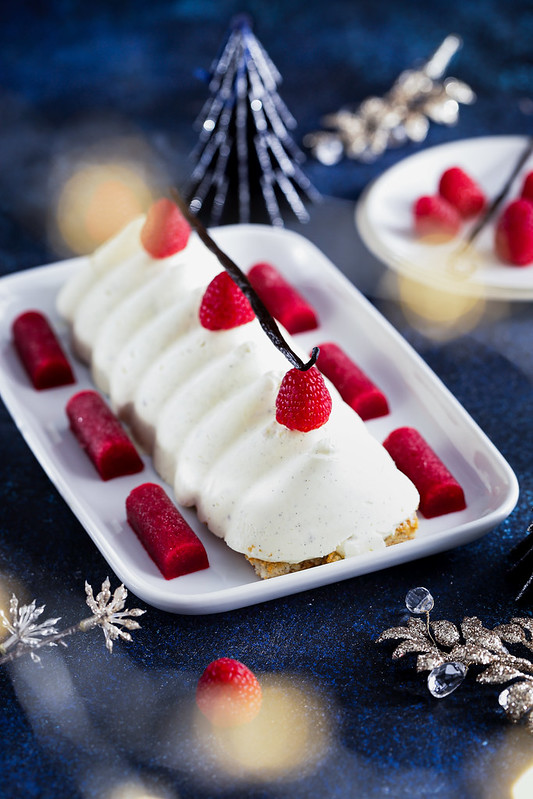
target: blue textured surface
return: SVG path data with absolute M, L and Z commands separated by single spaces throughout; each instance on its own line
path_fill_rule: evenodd
M 533 762 L 533 744 L 522 728 L 508 726 L 496 702 L 498 687 L 469 683 L 441 703 L 431 699 L 411 662 L 392 664 L 389 647 L 373 644 L 380 631 L 401 621 L 403 598 L 410 586 L 427 585 L 437 599 L 437 615 L 459 622 L 464 615 L 477 615 L 490 627 L 517 613 L 505 572 L 507 555 L 532 520 L 533 492 L 533 315 L 531 302 L 508 308 L 457 340 L 438 346 L 410 328 L 394 301 L 378 299 L 378 307 L 413 344 L 510 462 L 522 485 L 518 506 L 508 520 L 477 542 L 437 556 L 251 608 L 208 617 L 179 617 L 150 609 L 133 641 L 108 656 L 97 633 L 72 638 L 68 649 L 47 652 L 41 669 L 24 660 L 0 672 L 0 796 L 54 798 L 111 797 L 113 784 L 132 778 L 148 780 L 154 796 L 189 798 L 216 797 L 432 797 L 478 799 L 510 796 L 510 783 Z M 253 15 L 256 33 L 283 75 L 282 96 L 298 121 L 298 136 L 316 128 L 323 114 L 387 90 L 401 69 L 427 56 L 448 32 L 459 32 L 465 42 L 450 71 L 476 88 L 478 102 L 462 111 L 457 128 L 433 127 L 425 144 L 392 151 L 372 166 L 346 162 L 327 168 L 309 160 L 306 171 L 322 193 L 355 202 L 366 183 L 396 161 L 422 147 L 476 135 L 531 132 L 531 120 L 520 111 L 519 100 L 533 96 L 533 8 L 530 2 L 365 2 L 277 0 L 238 3 L 231 0 L 94 2 L 54 1 L 7 4 L 0 13 L 0 271 L 5 274 L 58 258 L 46 235 L 52 166 L 66 150 L 91 146 L 105 135 L 141 130 L 164 170 L 178 183 L 189 171 L 187 156 L 197 139 L 192 124 L 207 94 L 196 70 L 208 69 L 223 40 L 232 15 L 245 9 Z M 325 760 L 308 771 L 246 784 L 236 775 L 225 781 L 216 768 L 206 775 L 192 720 L 196 680 L 208 662 L 222 655 L 237 657 L 259 673 L 288 676 L 295 687 L 305 677 L 310 704 L 315 694 L 323 704 L 313 724 L 330 727 L 331 745 Z M 84 579 L 98 587 L 109 568 L 43 473 L 3 408 L 0 417 L 0 570 L 68 624 L 85 616 Z M 330 230 L 334 240 L 348 231 Z

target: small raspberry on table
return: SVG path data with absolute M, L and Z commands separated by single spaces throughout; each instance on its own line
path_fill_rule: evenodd
M 332 399 L 321 373 L 315 365 L 306 370 L 295 368 L 290 369 L 283 377 L 276 399 L 276 421 L 291 430 L 297 430 L 301 432 L 308 432 L 325 424 L 329 418 L 332 407 Z
M 220 727 L 235 727 L 252 721 L 260 711 L 262 700 L 262 693 L 260 684 L 253 672 L 240 661 L 227 657 L 223 657 L 212 662 L 206 667 L 197 684 L 196 695 L 197 706 L 204 716 L 214 725 Z

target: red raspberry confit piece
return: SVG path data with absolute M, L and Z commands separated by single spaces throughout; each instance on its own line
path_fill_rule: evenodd
M 533 171 L 529 171 L 525 176 L 521 192 L 521 197 L 530 201 L 533 202 Z
M 104 481 L 126 475 L 138 473 L 143 469 L 144 465 L 137 451 L 120 423 L 103 399 L 96 391 L 87 390 L 76 393 L 67 403 L 66 410 L 72 432 Z
M 132 490 L 126 500 L 127 520 L 148 553 L 166 580 L 207 568 L 209 564 L 205 548 L 161 486 L 153 483 L 145 483 Z
M 413 483 L 420 494 L 420 511 L 426 518 L 430 518 L 465 509 L 466 505 L 463 489 L 418 431 L 410 427 L 404 427 L 393 430 L 382 444 L 400 469 Z
M 216 660 L 208 665 L 198 681 L 196 693 L 197 706 L 204 716 L 215 726 L 229 728 L 248 723 L 254 719 L 260 711 L 262 700 L 262 693 L 260 684 L 254 674 L 246 665 L 235 659 L 224 657 Z
M 15 347 L 21 361 L 35 389 L 39 390 L 72 384 L 76 382 L 71 366 L 47 318 L 40 312 L 31 310 L 20 314 L 14 321 L 12 325 L 12 334 Z
M 317 361 L 317 367 L 335 386 L 345 402 L 353 408 L 364 421 L 383 416 L 389 413 L 388 401 L 383 393 L 337 344 L 330 342 L 326 342 L 319 345 L 319 355 Z
M 249 270 L 248 277 L 254 289 L 271 315 L 281 323 L 289 333 L 294 334 L 318 328 L 318 319 L 315 310 L 305 298 L 281 275 L 275 267 L 268 263 L 258 263 Z

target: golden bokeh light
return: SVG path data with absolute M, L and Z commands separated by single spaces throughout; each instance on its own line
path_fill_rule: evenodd
M 177 795 L 157 786 L 156 787 L 142 781 L 131 779 L 114 785 L 105 795 L 102 799 L 178 799 Z
M 279 778 L 290 779 L 311 773 L 317 769 L 331 750 L 333 737 L 331 709 L 326 703 L 322 694 L 308 681 L 285 675 L 260 676 L 263 695 L 262 708 L 254 720 L 238 727 L 227 729 L 216 728 L 198 713 L 196 720 L 196 735 L 206 758 L 221 776 L 226 775 L 246 781 L 261 781 Z
M 402 310 L 408 322 L 416 329 L 435 340 L 444 341 L 458 337 L 474 329 L 481 321 L 485 313 L 486 301 L 481 295 L 456 290 L 452 282 L 432 285 L 401 276 L 398 280 L 398 289 Z
M 524 772 L 521 775 L 513 784 L 511 793 L 512 799 L 531 799 L 533 796 L 533 764 Z
M 472 763 L 466 789 L 473 787 L 473 793 L 481 799 L 530 799 L 533 795 L 533 759 L 532 736 L 526 723 L 510 724 L 503 713 L 497 710 L 497 689 L 493 700 L 495 704 L 494 713 L 500 715 L 500 730 L 495 723 L 494 735 L 480 745 L 479 741 L 472 744 L 465 754 L 466 762 Z
M 88 254 L 121 229 L 126 223 L 146 210 L 153 199 L 153 194 L 142 172 L 135 163 L 116 161 L 87 163 L 82 161 L 72 172 L 61 188 L 57 204 L 56 222 L 57 230 L 62 241 L 73 254 Z
M 0 608 L 8 621 L 10 621 L 10 601 L 13 594 L 17 596 L 20 605 L 26 604 L 30 601 L 27 596 L 27 593 L 22 586 L 13 579 L 3 574 L 0 574 Z M 10 632 L 0 619 L 0 644 L 10 636 Z

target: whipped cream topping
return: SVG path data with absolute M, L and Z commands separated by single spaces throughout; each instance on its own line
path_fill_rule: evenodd
M 198 311 L 205 286 L 223 268 L 193 233 L 185 250 L 167 259 L 153 260 L 140 245 L 139 234 L 143 220 L 135 220 L 120 235 L 98 250 L 83 269 L 66 284 L 58 298 L 58 309 L 71 322 L 76 352 L 90 363 L 97 387 L 108 394 L 117 413 L 130 424 L 135 437 L 152 454 L 155 469 L 173 487 L 178 503 L 196 507 L 199 518 L 234 550 L 258 559 L 294 563 L 338 551 L 345 558 L 384 546 L 384 540 L 417 511 L 419 496 L 413 484 L 397 470 L 389 455 L 329 382 L 333 405 L 329 421 L 309 434 L 289 430 L 275 421 L 275 401 L 280 382 L 290 364 L 268 339 L 257 320 L 230 330 L 208 331 L 199 324 Z M 309 357 L 284 330 L 282 334 L 304 361 Z

